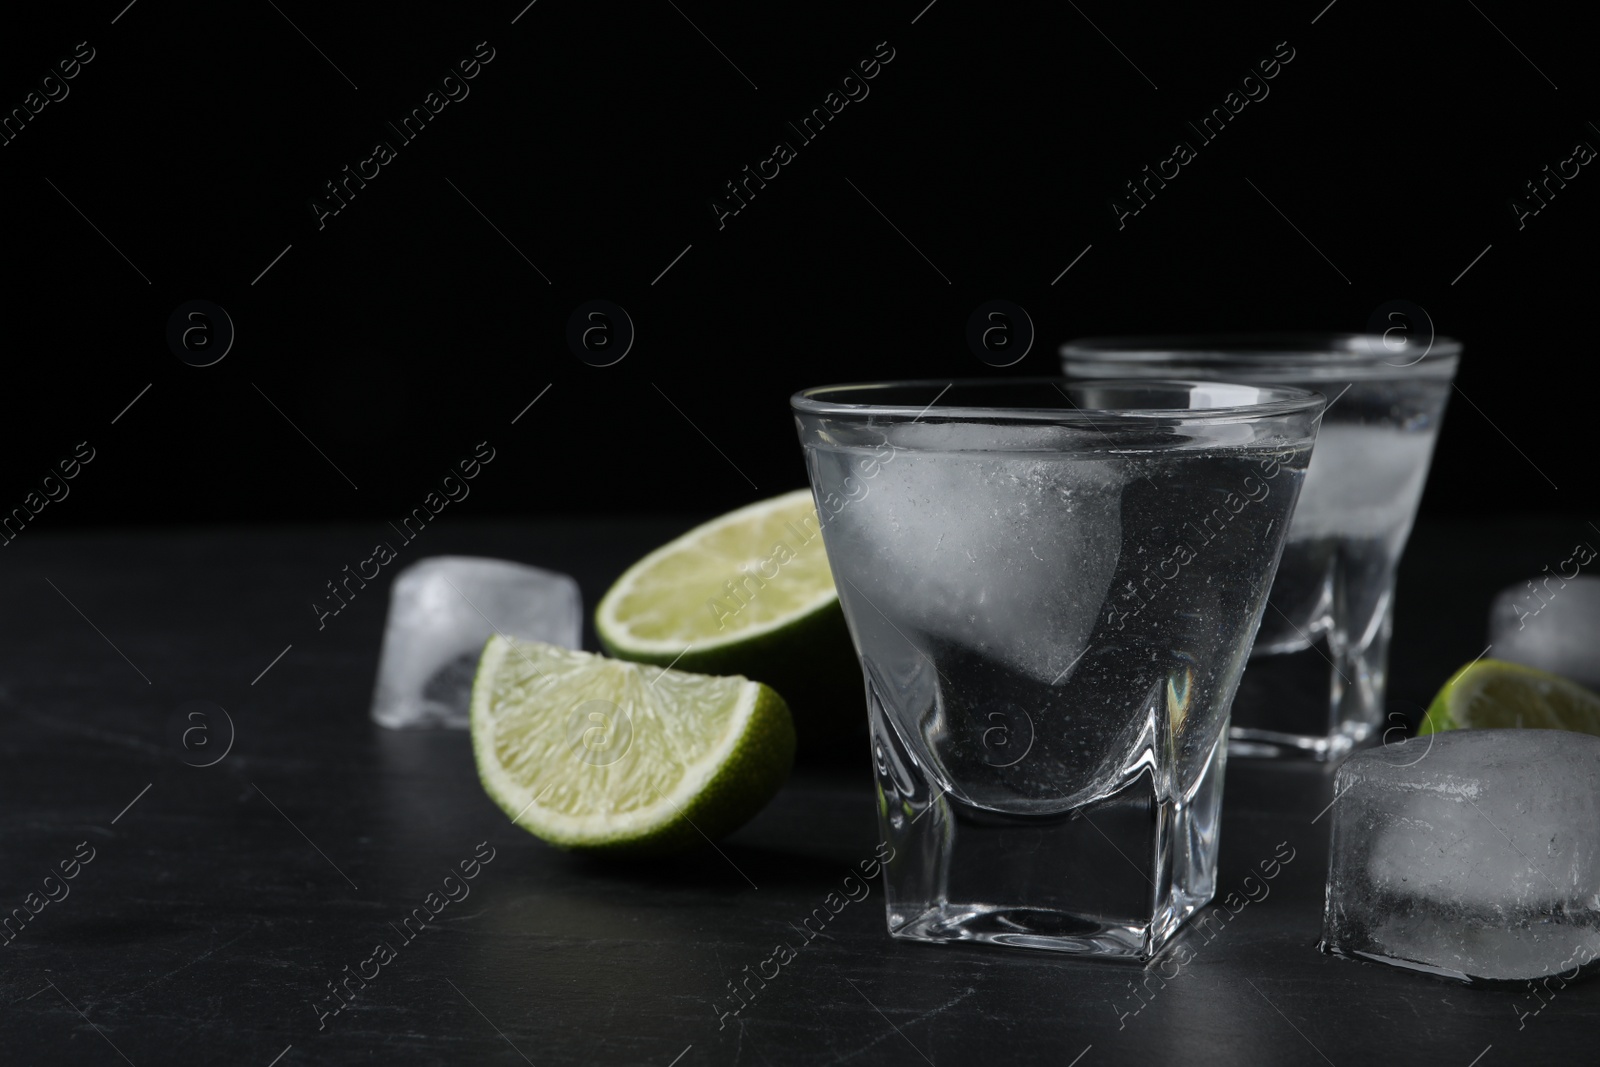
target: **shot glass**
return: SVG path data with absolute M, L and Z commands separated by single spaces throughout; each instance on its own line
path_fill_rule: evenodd
M 1385 730 L 1385 696 L 1396 570 L 1414 520 L 1462 346 L 1442 337 L 1424 347 L 1373 334 L 1306 334 L 1161 338 L 1109 338 L 1075 341 L 1062 348 L 1064 372 L 1072 379 L 1214 376 L 1247 383 L 1295 385 L 1324 393 L 1328 406 L 1271 596 L 1231 715 L 1234 755 L 1337 761 L 1357 746 L 1377 740 Z
M 1229 705 L 1261 613 L 1314 439 L 1322 398 L 1294 388 L 1189 382 L 1011 380 L 850 385 L 805 390 L 792 399 L 828 557 L 864 677 L 882 833 L 888 930 L 895 937 L 926 941 L 979 941 L 1108 957 L 1147 958 L 1213 893 Z

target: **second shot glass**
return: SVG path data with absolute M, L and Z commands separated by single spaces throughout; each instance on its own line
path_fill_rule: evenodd
M 1063 370 L 1070 379 L 1212 376 L 1250 383 L 1290 385 L 1321 391 L 1329 402 L 1268 606 L 1232 713 L 1235 755 L 1337 761 L 1357 746 L 1376 741 L 1386 728 L 1385 699 L 1396 572 L 1420 502 L 1461 348 L 1456 341 L 1436 337 L 1428 347 L 1394 343 L 1381 334 L 1299 334 L 1087 339 L 1063 346 Z

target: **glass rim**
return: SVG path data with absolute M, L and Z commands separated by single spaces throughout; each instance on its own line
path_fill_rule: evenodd
M 1297 386 L 1172 378 L 1115 378 L 1087 380 L 1040 376 L 1011 378 L 919 379 L 834 384 L 803 389 L 791 395 L 791 410 L 801 415 L 946 421 L 953 419 L 1039 424 L 1080 425 L 1097 432 L 1106 422 L 1229 422 L 1264 419 L 1314 412 L 1327 404 L 1324 394 Z M 1146 389 L 1169 386 L 1252 390 L 1271 397 L 1255 403 L 1208 407 L 1085 408 L 1075 405 L 1069 395 L 1061 394 L 1070 406 L 1062 408 L 969 405 L 936 407 L 939 396 L 925 406 L 866 402 L 858 403 L 820 399 L 824 393 L 867 394 L 905 388 L 926 388 L 942 392 L 956 385 L 983 388 L 1049 385 L 1056 387 Z
M 1431 357 L 1439 371 L 1412 371 L 1421 374 L 1452 371 L 1463 348 L 1459 340 L 1435 335 L 1415 358 L 1389 346 L 1382 333 L 1300 331 L 1283 332 L 1147 335 L 1107 335 L 1078 338 L 1060 345 L 1059 353 L 1065 363 L 1125 365 L 1131 367 L 1187 365 L 1230 370 L 1305 371 L 1319 376 L 1347 370 L 1366 376 L 1401 376 Z

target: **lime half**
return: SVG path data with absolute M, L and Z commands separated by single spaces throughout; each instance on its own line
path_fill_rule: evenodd
M 483 649 L 471 697 L 471 735 L 480 778 L 488 794 L 519 825 L 549 843 L 570 849 L 648 853 L 677 851 L 727 834 L 758 812 L 786 781 L 794 751 L 793 727 L 784 700 L 766 685 L 740 677 L 712 677 L 624 662 L 544 644 L 494 636 Z
M 767 683 L 783 694 L 793 712 L 801 746 L 813 750 L 864 724 L 861 676 L 841 611 L 810 491 L 800 490 L 746 506 L 693 529 L 644 557 L 626 571 L 598 603 L 594 623 L 603 648 L 618 658 L 710 674 L 738 674 Z
M 1600 735 L 1600 695 L 1562 677 L 1522 665 L 1487 658 L 1467 665 L 1450 678 L 1436 695 L 1419 730 L 1419 735 L 1457 728 L 1534 728 L 1557 729 Z
M 604 596 L 596 610 L 596 627 L 604 643 L 636 659 L 669 661 L 689 649 L 702 655 L 765 639 L 838 603 L 810 491 L 800 490 L 738 509 L 692 530 L 651 553 L 628 569 Z

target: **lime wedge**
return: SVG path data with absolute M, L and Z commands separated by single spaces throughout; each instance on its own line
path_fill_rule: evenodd
M 838 603 L 809 490 L 800 490 L 741 508 L 692 530 L 650 554 L 628 569 L 602 598 L 595 619 L 603 641 L 638 657 L 677 657 L 687 646 L 701 654 L 765 638 Z
M 495 636 L 485 646 L 474 683 L 471 705 L 471 733 L 480 779 L 487 793 L 519 825 L 551 844 L 577 850 L 648 853 L 677 851 L 729 833 L 762 809 L 788 776 L 794 749 L 793 729 L 785 701 L 767 686 L 739 677 L 712 677 L 617 661 L 556 646 Z
M 1559 729 L 1600 735 L 1600 695 L 1562 677 L 1522 665 L 1487 658 L 1467 665 L 1450 678 L 1436 695 L 1419 730 L 1419 735 L 1457 728 L 1532 728 Z
M 815 751 L 864 724 L 861 676 L 838 600 L 810 491 L 800 490 L 741 508 L 693 529 L 635 563 L 615 583 L 596 607 L 595 625 L 602 647 L 618 658 L 710 674 L 738 674 L 767 683 L 782 693 L 793 711 L 801 748 Z

